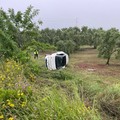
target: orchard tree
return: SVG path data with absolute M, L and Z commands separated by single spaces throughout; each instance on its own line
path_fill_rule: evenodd
M 65 52 L 69 55 L 75 51 L 75 46 L 77 45 L 73 42 L 75 41 L 70 40 L 68 41 L 66 41 L 65 44 Z
M 57 50 L 61 51 L 65 51 L 65 46 L 64 41 L 61 40 L 56 43 L 57 49 Z
M 39 24 L 43 23 L 40 21 L 36 22 L 38 23 L 33 22 L 34 17 L 35 17 L 39 14 L 39 10 L 37 9 L 33 9 L 32 5 L 31 7 L 30 5 L 23 14 L 21 11 L 17 11 L 19 12 L 15 13 L 14 9 L 9 9 L 7 15 L 9 19 L 9 21 L 14 29 L 10 29 L 12 28 L 8 26 L 8 30 L 15 42 L 17 42 L 18 46 L 21 47 L 27 42 L 31 41 L 33 39 L 37 39 L 35 38 L 39 36 Z
M 105 33 L 105 31 L 101 28 L 97 29 L 93 29 L 93 35 L 92 36 L 93 40 L 92 38 L 92 43 L 94 47 L 95 50 L 101 43 L 102 39 L 104 39 Z
M 75 47 L 74 49 L 77 50 L 81 49 L 80 48 L 81 43 L 82 44 L 81 40 L 81 36 L 79 35 L 74 35 L 74 37 L 72 41 L 74 43 Z
M 99 56 L 107 59 L 107 60 L 106 64 L 109 65 L 110 59 L 113 53 L 117 52 L 117 51 L 119 47 L 119 45 L 117 45 L 120 35 L 118 29 L 112 28 L 111 29 L 107 31 L 103 40 L 101 43 L 101 44 L 99 48 Z
M 33 39 L 37 40 L 38 39 L 40 34 L 39 27 L 38 23 L 41 24 L 41 21 L 38 21 L 36 24 L 33 20 L 36 15 L 38 15 L 39 11 L 40 10 L 33 9 L 32 5 L 31 7 L 30 5 L 23 14 L 21 11 L 15 12 L 14 9 L 9 9 L 6 13 L 1 7 L 0 10 L 0 56 L 3 56 L 3 54 L 6 58 L 11 57 L 12 57 L 17 50 L 21 50 L 26 43 L 31 42 L 32 38 Z M 19 53 L 18 51 L 17 54 Z

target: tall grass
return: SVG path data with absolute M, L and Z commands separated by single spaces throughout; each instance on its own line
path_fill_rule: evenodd
M 98 101 L 97 99 L 99 109 L 107 115 L 113 118 L 114 120 L 115 118 L 119 120 L 120 118 L 120 84 L 118 83 L 119 84 L 114 84 L 108 87 L 102 92 L 101 93 L 98 97 Z
M 45 89 L 45 90 L 47 93 L 48 94 L 41 99 L 40 97 L 38 100 L 36 106 L 37 104 L 37 108 L 39 108 L 38 113 L 39 115 L 37 119 L 46 120 L 46 119 L 51 120 L 57 120 L 55 119 L 60 120 L 88 120 L 86 119 L 93 120 L 99 120 L 100 118 L 95 109 L 87 108 L 84 104 L 84 103 L 79 100 L 81 99 L 76 99 L 70 100 L 64 93 L 59 90 L 59 91 L 53 88 L 54 89 L 50 90 Z
M 69 72 L 65 71 L 60 72 L 60 77 L 59 74 L 59 70 L 57 76 L 53 73 L 48 74 L 47 80 L 44 80 L 47 78 L 43 76 L 38 78 L 31 82 L 30 78 L 28 76 L 26 79 L 24 70 L 28 70 L 28 71 L 27 75 L 31 76 L 32 72 L 35 76 L 37 75 L 41 76 L 40 75 L 38 71 L 39 70 L 37 64 L 34 65 L 34 61 L 32 65 L 25 66 L 29 68 L 24 68 L 21 64 L 16 62 L 12 60 L 8 60 L 1 65 L 0 74 L 0 87 L 1 85 L 0 94 L 0 119 L 17 120 L 22 120 L 20 119 L 27 120 L 78 120 L 100 120 L 100 117 L 96 109 L 91 107 L 86 107 L 83 101 L 81 101 L 79 95 L 78 91 L 77 86 L 73 78 Z M 49 72 L 43 68 L 44 72 Z M 42 73 L 42 67 L 39 72 Z M 48 83 L 52 83 L 47 86 Z M 42 87 L 41 85 L 40 87 L 41 83 L 42 81 Z M 35 67 L 33 66 L 37 66 L 37 68 Z

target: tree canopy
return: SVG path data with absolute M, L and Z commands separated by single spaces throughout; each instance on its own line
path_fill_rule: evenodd
M 32 48 L 45 50 L 46 49 L 45 45 L 46 46 L 52 45 L 53 50 L 57 46 L 57 50 L 61 50 L 70 54 L 81 49 L 79 48 L 84 45 L 88 45 L 93 47 L 94 49 L 98 49 L 99 51 L 99 56 L 104 58 L 107 59 L 106 65 L 107 64 L 109 64 L 110 58 L 114 53 L 116 58 L 120 58 L 120 34 L 118 29 L 114 28 L 112 28 L 108 30 L 103 30 L 103 28 L 93 29 L 86 26 L 84 26 L 80 28 L 76 27 L 72 27 L 59 29 L 51 29 L 47 28 L 40 30 L 40 26 L 43 22 L 39 20 L 35 22 L 34 19 L 39 13 L 39 9 L 34 9 L 33 6 L 29 6 L 24 12 L 19 11 L 15 12 L 14 9 L 10 9 L 6 12 L 1 7 L 0 12 L 0 54 L 2 57 L 3 53 L 5 57 L 13 56 L 13 53 L 19 49 L 19 50 L 23 50 L 28 49 L 28 45 L 32 45 Z M 42 45 L 42 46 L 44 48 L 38 47 Z

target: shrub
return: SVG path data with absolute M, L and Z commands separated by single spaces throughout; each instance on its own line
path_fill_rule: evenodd
M 2 63 L 0 67 L 0 88 L 0 116 L 5 119 L 19 119 L 17 118 L 23 119 L 23 115 L 29 115 L 31 109 L 27 108 L 27 105 L 32 98 L 32 91 L 30 85 L 26 80 L 23 74 L 22 73 L 23 70 L 22 65 L 13 60 L 6 60 L 8 61 Z
M 40 75 L 41 69 L 39 65 L 35 62 L 33 61 L 29 61 L 28 63 L 23 66 L 25 66 L 24 70 L 24 74 L 26 77 L 32 81 L 34 81 L 36 78 L 36 76 Z
M 7 89 L 12 88 L 16 86 L 17 88 L 17 83 L 18 85 L 21 80 L 22 78 L 23 80 L 23 76 L 20 76 L 22 72 L 22 66 L 18 63 L 16 61 L 7 59 L 7 61 L 2 63 L 1 62 L 0 69 L 1 69 L 0 72 L 0 84 L 1 88 L 3 88 Z
M 26 52 L 28 51 L 20 51 L 14 56 L 14 60 L 23 64 L 24 64 L 29 61 L 30 61 L 30 55 Z

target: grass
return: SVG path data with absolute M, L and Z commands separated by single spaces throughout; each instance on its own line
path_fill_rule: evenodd
M 38 59 L 34 59 L 32 57 L 31 61 L 21 66 L 20 64 L 12 60 L 10 60 L 1 64 L 0 75 L 0 87 L 1 85 L 0 94 L 0 120 L 8 119 L 9 120 L 22 120 L 66 120 L 111 120 L 119 120 L 120 96 L 119 92 L 120 90 L 120 72 L 119 74 L 120 66 L 120 62 L 112 58 L 110 67 L 105 65 L 105 60 L 97 57 L 97 51 L 93 49 L 89 48 L 71 55 L 70 58 L 69 65 L 65 69 L 54 71 L 50 71 L 45 68 L 44 58 L 46 53 L 41 53 Z M 12 65 L 14 69 L 10 69 Z
M 77 75 L 79 79 L 77 80 L 79 85 L 79 92 L 82 94 L 81 97 L 86 105 L 89 106 L 93 106 L 98 109 L 102 119 L 109 120 L 120 119 L 119 116 L 119 101 L 120 97 L 118 94 L 120 87 L 118 87 L 120 84 L 120 61 L 113 58 L 115 57 L 112 56 L 109 66 L 105 65 L 106 61 L 103 59 L 97 57 L 97 50 L 96 50 L 89 48 L 77 53 L 72 55 L 71 58 L 70 65 L 72 72 L 73 74 L 73 72 Z M 114 91 L 113 89 L 114 87 Z M 111 97 L 112 95 L 112 99 Z

